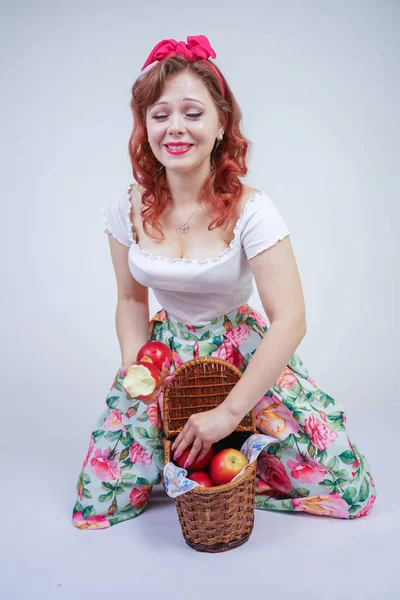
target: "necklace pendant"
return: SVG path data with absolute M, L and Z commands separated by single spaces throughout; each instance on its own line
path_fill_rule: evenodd
M 188 231 L 189 227 L 187 222 L 181 222 L 179 225 L 178 230 L 182 233 L 186 233 Z

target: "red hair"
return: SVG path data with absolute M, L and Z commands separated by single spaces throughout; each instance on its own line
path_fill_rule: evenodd
M 134 125 L 129 141 L 129 152 L 134 178 L 143 189 L 142 200 L 143 229 L 149 237 L 164 240 L 165 236 L 159 222 L 159 217 L 172 200 L 167 184 L 165 169 L 154 155 L 149 145 L 146 126 L 146 109 L 155 103 L 160 96 L 167 79 L 181 72 L 188 72 L 200 78 L 208 90 L 215 104 L 224 127 L 224 136 L 220 144 L 215 144 L 211 154 L 211 171 L 203 185 L 199 201 L 205 200 L 207 208 L 215 217 L 208 227 L 209 231 L 218 227 L 226 227 L 234 215 L 244 192 L 244 187 L 239 178 L 245 176 L 247 172 L 246 158 L 250 143 L 242 134 L 240 128 L 242 114 L 229 86 L 222 74 L 215 64 L 205 60 L 190 62 L 181 56 L 172 56 L 156 64 L 153 68 L 142 75 L 136 80 L 132 88 L 131 108 L 133 113 Z M 224 98 L 215 70 L 217 70 L 224 84 Z M 161 238 L 151 234 L 149 228 L 157 230 L 161 234 Z

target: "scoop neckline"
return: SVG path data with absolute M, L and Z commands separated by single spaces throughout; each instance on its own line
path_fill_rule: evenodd
M 130 217 L 132 205 L 130 199 L 130 190 L 129 188 L 126 194 L 127 206 L 127 222 L 131 246 L 129 250 L 133 247 L 136 246 L 140 253 L 154 260 L 163 260 L 169 262 L 178 262 L 202 264 L 218 261 L 223 257 L 230 252 L 237 242 L 237 237 L 239 232 L 242 219 L 248 207 L 257 197 L 265 194 L 264 190 L 257 190 L 246 202 L 239 216 L 233 229 L 234 236 L 229 245 L 213 257 L 205 259 L 200 259 L 181 257 L 177 257 L 173 258 L 155 254 L 151 252 L 144 250 L 139 243 L 134 239 Z

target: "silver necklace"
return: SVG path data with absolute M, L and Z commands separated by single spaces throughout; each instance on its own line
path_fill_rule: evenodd
M 189 230 L 189 226 L 188 223 L 190 219 L 199 206 L 201 204 L 198 204 L 195 209 L 186 221 L 184 221 L 182 220 L 179 224 L 177 230 L 181 233 L 185 233 Z M 173 207 L 176 208 L 176 206 L 174 202 L 172 200 Z

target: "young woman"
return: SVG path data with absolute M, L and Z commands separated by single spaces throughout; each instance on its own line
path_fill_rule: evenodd
M 133 84 L 131 104 L 135 125 L 128 145 L 135 181 L 103 209 L 118 289 L 116 324 L 122 361 L 106 399 L 104 410 L 93 428 L 88 451 L 79 476 L 73 516 L 74 526 L 83 529 L 105 528 L 140 515 L 148 503 L 152 486 L 162 481 L 163 457 L 162 391 L 170 365 L 163 367 L 163 383 L 149 402 L 128 400 L 121 383 L 128 367 L 135 362 L 138 349 L 150 339 L 165 342 L 173 351 L 174 367 L 199 356 L 216 356 L 232 362 L 243 372 L 242 377 L 219 407 L 191 417 L 174 444 L 175 458 L 192 444 L 189 462 L 205 455 L 212 444 L 229 435 L 250 409 L 255 408 L 258 430 L 277 439 L 259 455 L 255 508 L 268 510 L 303 511 L 317 515 L 349 519 L 369 515 L 377 494 L 367 461 L 348 437 L 344 407 L 318 387 L 295 351 L 307 331 L 302 288 L 287 226 L 266 192 L 245 185 L 239 180 L 247 173 L 246 156 L 249 145 L 240 130 L 241 112 L 225 77 L 210 59 L 217 57 L 205 36 L 193 36 L 183 43 L 165 39 L 155 46 L 141 70 L 157 62 Z M 247 303 L 253 291 L 254 277 L 267 319 Z M 162 308 L 149 320 L 148 288 L 152 288 Z

